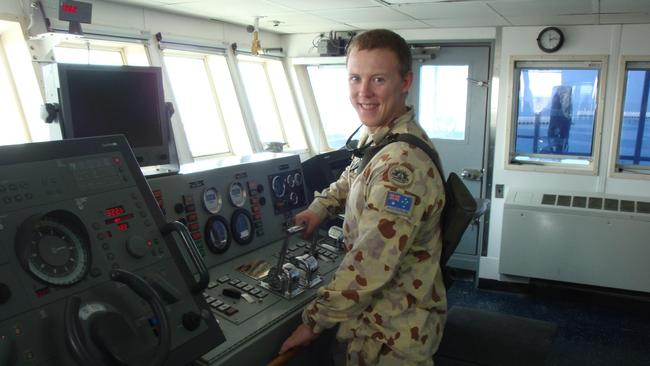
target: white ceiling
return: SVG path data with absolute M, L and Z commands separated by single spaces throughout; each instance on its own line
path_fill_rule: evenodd
M 265 30 L 280 33 L 311 33 L 379 28 L 395 29 L 461 27 L 591 24 L 634 23 L 650 23 L 650 0 L 324 0 L 114 0 L 110 1 L 135 5 L 176 13 L 246 25 L 253 24 L 255 17 L 260 16 L 259 27 Z

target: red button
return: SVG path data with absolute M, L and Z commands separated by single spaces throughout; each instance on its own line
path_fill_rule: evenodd
M 231 316 L 237 313 L 238 311 L 237 309 L 233 307 L 230 307 L 225 310 L 224 311 L 225 314 L 229 316 Z

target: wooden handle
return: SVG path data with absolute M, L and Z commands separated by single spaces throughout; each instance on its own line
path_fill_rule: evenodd
M 298 351 L 297 348 L 292 348 L 284 353 L 279 355 L 276 357 L 270 362 L 269 362 L 267 366 L 281 366 L 288 362 L 291 359 L 296 355 Z

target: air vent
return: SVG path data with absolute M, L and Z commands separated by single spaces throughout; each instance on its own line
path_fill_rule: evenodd
M 556 197 L 556 195 L 546 194 L 544 194 L 542 200 L 542 204 L 547 205 L 555 205 Z
M 620 202 L 620 211 L 625 212 L 635 212 L 635 203 L 634 201 L 622 200 Z
M 602 198 L 594 197 L 590 197 L 588 201 L 588 208 L 593 209 L 598 209 L 598 210 L 602 209 L 603 204 L 603 200 Z
M 650 214 L 650 202 L 644 202 L 638 201 L 637 204 L 637 212 L 639 213 Z
M 572 206 L 575 207 L 584 208 L 586 207 L 587 199 L 586 197 L 582 196 L 575 196 L 573 197 Z
M 571 196 L 559 195 L 557 201 L 557 206 L 564 206 L 569 207 L 571 204 Z
M 605 210 L 614 211 L 618 211 L 618 209 L 619 201 L 615 199 L 605 199 L 605 203 L 604 208 Z

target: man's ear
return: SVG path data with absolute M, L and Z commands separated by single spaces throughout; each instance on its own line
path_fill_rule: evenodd
M 412 71 L 408 71 L 404 77 L 403 77 L 401 90 L 402 94 L 406 94 L 409 90 L 412 85 L 414 77 L 414 75 Z

